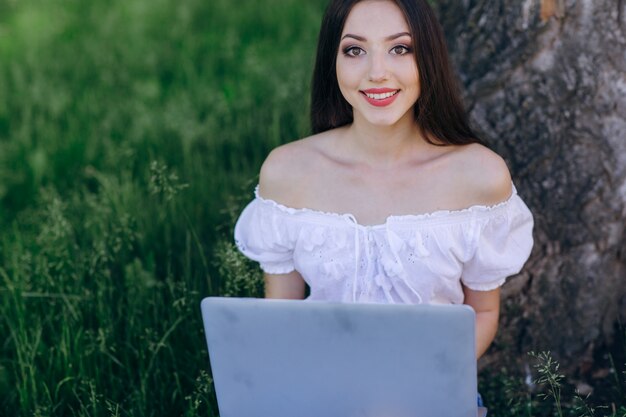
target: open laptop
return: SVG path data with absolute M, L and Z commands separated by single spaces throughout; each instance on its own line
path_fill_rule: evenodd
M 245 299 L 210 297 L 203 300 L 201 305 L 220 417 L 477 417 L 477 387 L 474 333 L 475 313 L 469 306 L 361 304 L 292 300 Z

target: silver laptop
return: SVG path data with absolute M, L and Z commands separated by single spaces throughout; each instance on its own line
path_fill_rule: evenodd
M 201 305 L 220 417 L 477 417 L 477 383 L 474 334 L 475 312 L 467 306 L 361 304 L 331 303 L 315 301 L 221 298 L 204 298 Z

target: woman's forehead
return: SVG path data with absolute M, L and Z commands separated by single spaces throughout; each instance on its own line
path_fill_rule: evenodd
M 410 32 L 406 19 L 401 9 L 397 6 L 395 2 L 388 0 L 364 0 L 355 4 L 348 15 L 342 33 L 342 37 L 347 34 L 352 34 L 370 40 L 383 39 L 395 34 L 402 32 Z

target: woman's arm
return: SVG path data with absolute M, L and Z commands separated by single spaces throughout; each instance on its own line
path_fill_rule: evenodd
M 500 295 L 500 288 L 488 291 L 478 291 L 472 290 L 464 286 L 463 288 L 465 296 L 464 304 L 471 306 L 476 311 L 476 355 L 477 359 L 483 355 L 495 337 L 497 332 L 499 317 Z
M 463 147 L 463 158 L 458 172 L 462 172 L 463 177 L 459 184 L 466 190 L 472 201 L 476 201 L 483 205 L 493 205 L 498 204 L 510 198 L 512 191 L 511 176 L 504 160 L 498 155 L 482 145 L 474 144 Z M 465 298 L 464 303 L 472 307 L 476 313 L 476 353 L 477 359 L 483 355 L 493 340 L 497 331 L 499 316 L 500 288 L 488 291 L 476 291 L 463 286 Z
M 286 274 L 264 274 L 265 286 L 265 298 L 296 299 L 303 299 L 305 296 L 305 291 L 306 287 L 305 282 L 300 273 L 295 270 Z

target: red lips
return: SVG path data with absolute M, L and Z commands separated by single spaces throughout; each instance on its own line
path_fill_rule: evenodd
M 397 97 L 400 90 L 396 89 L 386 88 L 370 88 L 372 89 L 362 90 L 361 92 L 363 96 L 368 102 L 374 106 L 378 107 L 382 107 L 387 106 L 394 102 Z M 381 99 L 377 99 L 369 96 L 366 94 L 376 94 L 395 93 L 395 94 L 389 97 Z

